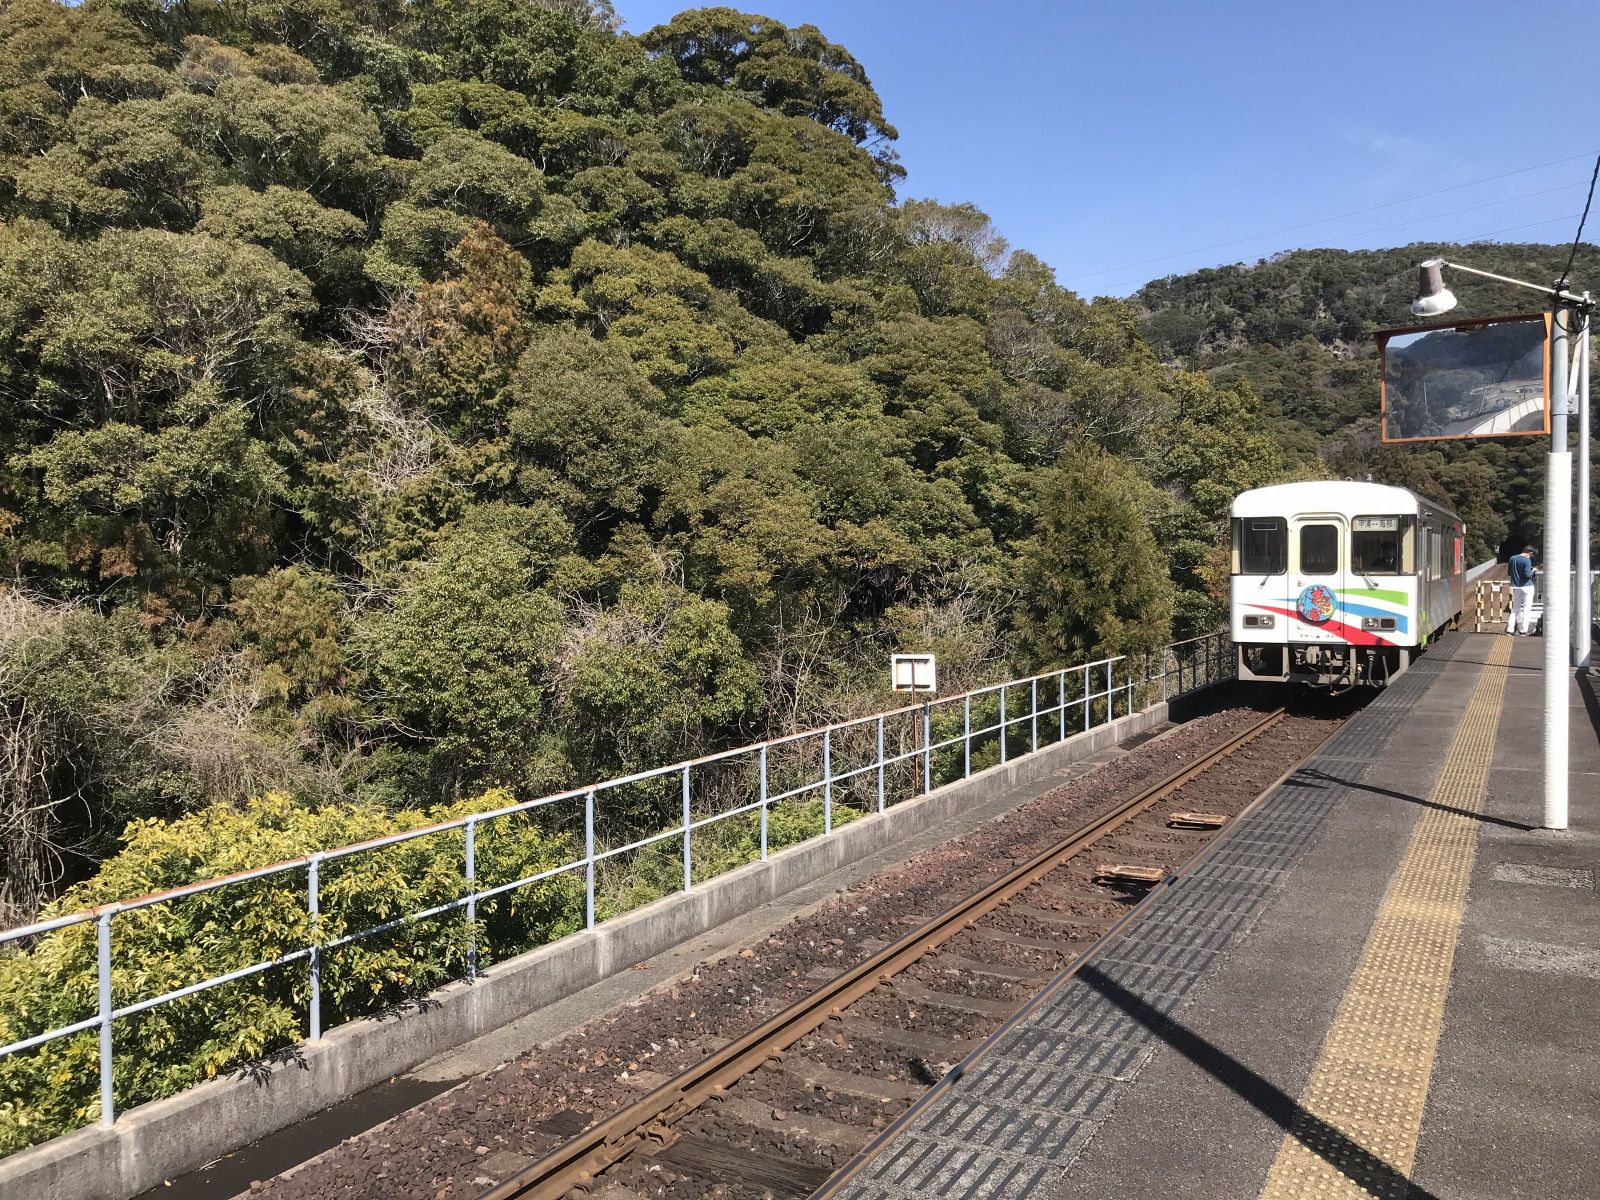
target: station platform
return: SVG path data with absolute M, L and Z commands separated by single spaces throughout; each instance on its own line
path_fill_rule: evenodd
M 1462 1200 L 1600 1195 L 1600 891 L 1600 710 L 1592 678 L 1572 688 L 1571 829 L 1540 830 L 1541 640 L 1461 633 L 1449 635 L 1220 837 L 1201 860 L 1164 885 L 1086 959 L 1044 991 L 952 1085 L 932 1096 L 842 1194 L 855 1200 L 945 1197 L 1144 1198 L 1435 1197 Z

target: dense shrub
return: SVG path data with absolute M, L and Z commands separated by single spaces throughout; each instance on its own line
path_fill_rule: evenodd
M 169 824 L 147 819 L 130 824 L 123 849 L 51 908 L 67 912 L 500 807 L 511 801 L 505 792 L 491 791 L 475 799 L 423 810 L 388 811 L 373 805 L 337 805 L 312 811 L 274 793 L 239 808 L 220 805 Z M 490 962 L 577 929 L 583 918 L 581 877 L 563 874 L 480 904 L 477 925 L 469 930 L 461 908 L 324 953 L 321 972 L 324 1027 L 383 1009 L 464 974 L 469 943 L 475 938 L 479 962 Z M 301 868 L 119 915 L 113 922 L 113 997 L 118 1007 L 301 949 L 312 936 L 306 902 L 307 871 Z M 114 1084 L 119 1107 L 156 1099 L 291 1045 L 306 1035 L 309 992 L 307 964 L 302 960 L 117 1021 Z M 319 941 L 326 942 L 462 896 L 464 833 L 453 830 L 321 865 Z M 91 1030 L 0 1061 L 0 1153 L 83 1124 L 98 1112 L 98 1039 Z M 96 934 L 93 922 L 55 931 L 0 962 L 0 1042 L 8 1042 L 92 1016 L 96 1005 Z M 521 815 L 484 822 L 477 831 L 475 853 L 479 888 L 510 882 L 579 855 L 566 837 L 549 834 Z

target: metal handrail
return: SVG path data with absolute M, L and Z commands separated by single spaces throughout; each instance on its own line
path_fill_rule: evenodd
M 1161 651 L 1158 670 L 1146 656 L 1136 668 L 1124 655 L 1014 679 L 769 739 L 474 814 L 60 915 L 0 932 L 0 946 L 91 922 L 97 923 L 97 1015 L 0 1046 L 0 1058 L 98 1028 L 100 1035 L 101 1124 L 112 1124 L 116 1110 L 112 1087 L 116 1020 L 304 959 L 308 965 L 307 1037 L 314 1041 L 323 1035 L 320 972 L 322 954 L 373 935 L 463 908 L 469 927 L 464 979 L 477 977 L 475 917 L 477 903 L 561 875 L 582 871 L 585 879 L 585 928 L 595 928 L 595 866 L 625 853 L 681 837 L 683 844 L 683 890 L 693 890 L 693 835 L 696 830 L 748 813 L 760 812 L 760 861 L 769 859 L 768 822 L 772 806 L 820 790 L 824 804 L 824 836 L 832 832 L 836 785 L 876 773 L 876 810 L 933 790 L 935 755 L 962 746 L 958 778 L 971 777 L 974 744 L 993 737 L 1002 764 L 1016 725 L 1028 724 L 1027 754 L 1041 749 L 1039 718 L 1056 721 L 1057 742 L 1066 740 L 1069 711 L 1081 710 L 1084 731 L 1132 713 L 1143 689 L 1159 681 L 1163 700 L 1234 676 L 1226 632 L 1176 641 Z M 117 915 L 296 870 L 306 872 L 307 944 L 272 958 L 116 1007 L 111 994 L 112 922 Z M 358 930 L 319 939 L 319 876 L 321 865 L 454 830 L 466 835 L 462 896 Z M 584 856 L 509 882 L 477 887 L 475 833 L 488 822 L 579 799 L 584 805 Z M 674 826 L 620 846 L 597 849 L 594 833 L 600 798 L 607 791 L 676 775 L 682 778 L 682 820 Z M 693 770 L 742 758 L 758 768 L 757 799 L 703 817 L 693 814 Z M 771 752 L 820 739 L 821 775 L 783 791 L 770 790 Z M 868 728 L 875 733 L 875 756 L 869 763 L 835 770 L 832 756 L 840 734 Z M 890 801 L 887 768 L 921 759 L 921 788 Z M 917 714 L 912 748 L 889 752 L 884 741 L 887 722 Z M 957 705 L 963 721 L 960 734 L 933 740 L 933 719 L 947 715 Z M 993 701 L 998 709 L 995 722 L 973 728 L 973 704 Z M 1026 688 L 1027 711 L 1008 715 L 1008 694 Z M 1055 695 L 1041 708 L 1040 684 L 1055 682 Z

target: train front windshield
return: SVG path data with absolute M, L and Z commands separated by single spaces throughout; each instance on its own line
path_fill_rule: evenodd
M 1351 566 L 1355 572 L 1365 575 L 1396 574 L 1406 573 L 1406 544 L 1411 518 L 1399 516 L 1357 516 L 1352 520 L 1351 541 Z
M 1236 518 L 1233 522 L 1233 568 L 1235 574 L 1252 575 L 1270 575 L 1284 573 L 1287 565 L 1287 522 L 1282 518 Z

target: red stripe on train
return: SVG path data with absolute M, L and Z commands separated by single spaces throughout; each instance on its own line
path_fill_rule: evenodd
M 1354 625 L 1332 619 L 1320 625 L 1304 621 L 1295 609 L 1253 604 L 1252 607 L 1276 614 L 1284 615 L 1311 627 L 1336 634 L 1352 645 L 1371 646 L 1388 646 L 1396 643 L 1363 630 Z

